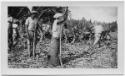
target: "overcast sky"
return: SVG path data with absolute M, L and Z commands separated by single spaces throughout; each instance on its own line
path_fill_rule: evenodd
M 79 6 L 70 6 L 69 9 L 71 11 L 71 15 L 73 16 L 70 16 L 74 19 L 82 19 L 82 17 L 84 17 L 88 20 L 90 20 L 91 18 L 92 21 L 97 20 L 95 21 L 107 22 L 111 22 L 117 20 L 117 7 L 110 7 L 96 6 L 92 7 L 91 5 L 91 7 Z

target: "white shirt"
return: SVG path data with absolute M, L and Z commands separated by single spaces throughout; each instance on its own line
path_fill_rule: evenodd
M 60 25 L 56 24 L 58 23 L 58 20 L 55 20 L 53 24 L 52 32 L 53 34 L 52 33 L 53 37 L 59 37 L 61 33 L 61 28 L 62 24 L 58 24 Z
M 30 18 L 32 17 L 28 17 L 25 23 L 25 25 L 28 25 L 28 30 L 34 30 L 37 23 L 37 20 L 35 19 Z

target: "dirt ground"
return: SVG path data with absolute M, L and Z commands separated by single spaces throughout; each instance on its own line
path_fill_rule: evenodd
M 62 53 L 63 68 L 113 68 L 117 68 L 117 41 L 116 39 L 112 39 L 104 42 L 101 42 L 101 46 L 100 47 L 96 46 L 92 48 L 91 49 L 91 45 L 84 42 L 84 41 L 71 44 L 72 43 L 62 43 L 62 50 L 61 55 Z M 26 40 L 24 38 L 20 38 L 20 41 L 13 51 L 8 54 L 8 67 L 11 68 L 52 68 L 47 65 L 47 56 L 46 54 L 49 49 L 49 45 L 50 41 L 49 39 L 45 39 L 44 41 L 38 43 L 36 48 L 36 52 L 38 52 L 38 54 L 36 58 L 34 59 L 29 57 L 28 54 L 27 47 L 25 45 Z M 61 66 L 56 66 L 58 67 L 53 67 L 56 68 L 62 68 Z M 92 43 L 90 40 L 88 43 Z M 92 54 L 89 54 L 90 53 Z

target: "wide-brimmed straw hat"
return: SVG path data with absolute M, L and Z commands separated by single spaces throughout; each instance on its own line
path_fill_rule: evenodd
M 56 13 L 54 16 L 54 18 L 58 18 L 63 16 L 63 14 L 61 13 Z
M 39 12 L 35 11 L 31 11 L 31 14 L 37 14 Z

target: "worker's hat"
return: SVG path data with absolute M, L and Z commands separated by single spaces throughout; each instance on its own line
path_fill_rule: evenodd
M 61 13 L 56 13 L 54 16 L 54 18 L 58 18 L 63 16 L 63 14 Z
M 37 14 L 39 12 L 35 11 L 31 11 L 31 14 Z

